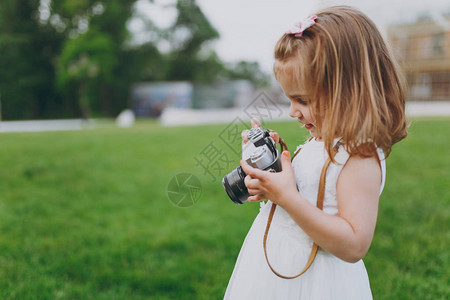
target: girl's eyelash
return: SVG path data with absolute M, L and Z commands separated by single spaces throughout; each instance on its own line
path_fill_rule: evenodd
M 301 104 L 306 105 L 308 102 L 305 100 L 301 98 L 296 97 L 293 99 Z

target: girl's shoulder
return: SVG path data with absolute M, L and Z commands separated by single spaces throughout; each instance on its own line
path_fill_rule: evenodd
M 377 156 L 365 157 L 360 156 L 356 155 L 348 156 L 347 161 L 344 166 L 343 170 L 345 175 L 347 173 L 358 174 L 362 174 L 365 176 L 373 176 L 374 182 L 381 182 L 379 194 L 381 195 L 385 185 L 386 175 L 386 165 L 384 152 L 381 148 L 377 148 Z

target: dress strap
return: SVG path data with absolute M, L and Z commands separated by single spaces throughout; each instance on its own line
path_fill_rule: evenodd
M 294 154 L 291 160 L 291 163 L 295 157 L 296 157 L 299 152 L 300 152 L 301 148 L 299 148 Z

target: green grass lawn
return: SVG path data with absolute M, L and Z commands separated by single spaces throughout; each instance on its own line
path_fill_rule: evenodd
M 260 207 L 257 203 L 235 206 L 227 197 L 220 182 L 221 176 L 238 166 L 238 155 L 223 142 L 225 125 L 163 128 L 153 122 L 142 121 L 129 130 L 106 126 L 93 130 L 66 132 L 0 134 L 0 299 L 222 299 L 242 242 Z M 413 120 L 407 139 L 396 145 L 387 161 L 387 184 L 381 198 L 377 228 L 372 246 L 365 259 L 375 299 L 450 299 L 449 279 L 450 155 L 450 118 Z M 168 200 L 167 187 L 172 177 L 184 171 L 195 175 L 201 182 L 202 192 L 198 201 L 191 207 L 179 208 Z M 293 122 L 269 123 L 286 140 L 291 151 L 305 139 L 307 133 Z M 222 167 L 206 173 L 194 159 L 206 158 L 213 146 L 223 151 L 218 157 Z

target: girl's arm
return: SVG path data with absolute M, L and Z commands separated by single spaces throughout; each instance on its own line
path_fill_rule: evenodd
M 283 171 L 278 173 L 272 173 L 252 168 L 242 160 L 241 164 L 247 175 L 245 182 L 250 194 L 256 195 L 249 197 L 249 201 L 258 201 L 266 198 L 284 208 L 294 220 L 320 247 L 347 262 L 355 262 L 364 257 L 368 250 L 372 240 L 376 222 L 378 206 L 378 201 L 381 182 L 381 170 L 376 157 L 364 158 L 354 156 L 350 157 L 339 176 L 337 186 L 338 215 L 334 216 L 326 214 L 310 203 L 297 191 L 294 174 L 288 152 L 282 152 Z

